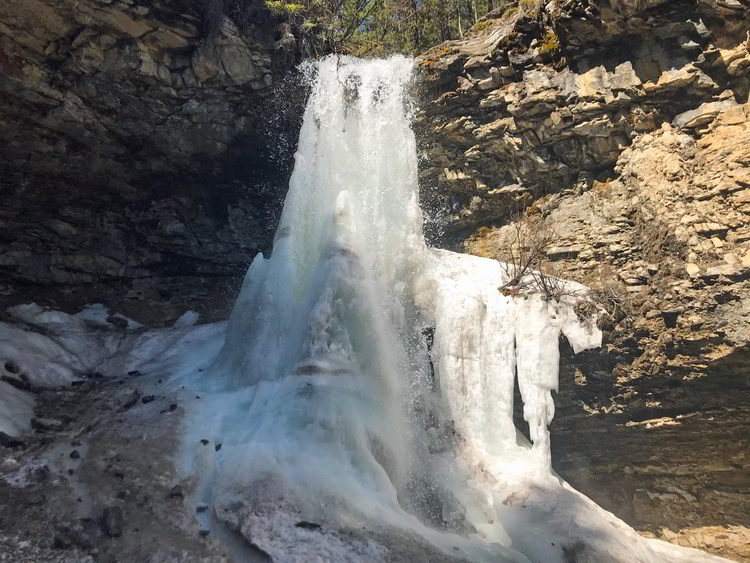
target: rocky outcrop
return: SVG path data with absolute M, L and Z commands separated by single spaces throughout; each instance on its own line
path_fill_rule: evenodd
M 618 4 L 573 1 L 540 7 L 533 2 L 522 2 L 520 12 L 513 8 L 492 14 L 476 37 L 464 42 L 447 43 L 420 57 L 426 100 L 416 128 L 425 141 L 424 167 L 421 174 L 425 202 L 443 234 L 460 233 L 490 222 L 506 220 L 510 207 L 522 206 L 547 193 L 554 193 L 581 180 L 590 185 L 593 180 L 609 178 L 620 154 L 637 135 L 657 129 L 664 122 L 695 130 L 710 120 L 720 110 L 747 99 L 749 58 L 746 30 L 748 26 L 747 9 L 700 2 L 675 1 L 642 5 L 637 12 Z
M 750 476 L 746 430 L 750 415 L 750 393 L 747 366 L 750 359 L 750 325 L 745 318 L 750 302 L 750 210 L 743 200 L 750 191 L 749 174 L 750 108 L 746 103 L 723 113 L 697 139 L 665 123 L 659 131 L 640 136 L 622 153 L 615 167 L 616 179 L 594 183 L 593 189 L 575 188 L 540 199 L 526 212 L 554 232 L 554 246 L 548 247 L 548 271 L 589 284 L 606 312 L 601 320 L 606 337 L 603 351 L 566 355 L 553 430 L 556 468 L 577 487 L 638 528 L 690 545 L 697 543 L 728 557 L 747 559 L 750 528 L 746 515 Z M 470 252 L 502 259 L 517 232 L 510 226 L 480 230 L 465 242 Z
M 129 296 L 116 304 L 122 311 L 151 298 L 156 303 L 177 292 L 198 296 L 194 307 L 207 309 L 208 287 L 242 273 L 249 257 L 268 244 L 288 176 L 293 144 L 284 138 L 285 129 L 293 139 L 298 115 L 293 87 L 284 87 L 283 77 L 299 56 L 293 29 L 263 8 L 252 8 L 241 23 L 220 17 L 217 29 L 208 30 L 201 3 L 184 0 L 136 1 L 52 0 L 11 0 L 0 5 L 0 169 L 2 173 L 0 209 L 2 291 L 5 303 L 27 299 L 24 287 L 33 284 L 37 300 L 45 291 L 66 296 L 56 305 L 107 297 L 107 292 Z M 174 310 L 192 306 L 182 301 Z M 100 288 L 86 291 L 94 281 Z
M 446 44 L 422 57 L 426 102 L 417 124 L 425 149 L 421 196 L 440 225 L 432 236 L 476 254 L 505 260 L 518 234 L 515 221 L 526 221 L 553 234 L 544 268 L 549 272 L 592 286 L 602 312 L 603 349 L 580 354 L 564 353 L 552 435 L 554 468 L 576 487 L 644 533 L 744 561 L 748 560 L 750 471 L 746 428 L 750 417 L 750 328 L 745 317 L 750 303 L 750 187 L 747 6 L 736 3 L 681 2 L 615 3 L 571 1 L 492 16 L 468 41 Z

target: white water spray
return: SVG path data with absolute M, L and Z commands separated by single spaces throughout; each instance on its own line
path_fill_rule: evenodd
M 253 260 L 228 325 L 224 346 L 211 367 L 180 379 L 201 392 L 201 407 L 190 414 L 185 441 L 186 458 L 198 479 L 195 498 L 212 506 L 216 518 L 279 561 L 347 560 L 594 561 L 662 561 L 709 560 L 707 556 L 641 538 L 631 529 L 559 480 L 551 473 L 548 426 L 555 412 L 551 394 L 558 386 L 558 340 L 562 332 L 576 351 L 599 345 L 602 336 L 595 327 L 582 325 L 574 313 L 575 295 L 566 302 L 545 302 L 539 296 L 505 297 L 497 289 L 505 280 L 498 262 L 428 248 L 423 240 L 417 186 L 417 158 L 406 95 L 413 62 L 403 57 L 369 61 L 330 56 L 308 67 L 313 86 L 305 113 L 294 170 L 272 254 Z M 533 446 L 519 436 L 513 423 L 513 388 L 517 376 Z M 196 446 L 201 437 L 223 444 L 218 450 Z

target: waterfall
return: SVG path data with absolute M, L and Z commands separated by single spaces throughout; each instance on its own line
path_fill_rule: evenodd
M 537 295 L 507 296 L 498 291 L 507 275 L 496 261 L 428 248 L 422 234 L 422 216 L 418 203 L 417 154 L 408 95 L 414 62 L 401 56 L 379 61 L 332 56 L 304 67 L 311 85 L 289 190 L 270 257 L 256 256 L 248 271 L 230 319 L 222 349 L 211 366 L 181 379 L 201 394 L 200 406 L 188 415 L 185 439 L 186 470 L 196 476 L 195 500 L 210 505 L 215 518 L 279 561 L 349 560 L 492 561 L 684 561 L 689 552 L 647 540 L 556 477 L 551 470 L 548 426 L 555 412 L 551 392 L 558 387 L 559 336 L 564 335 L 576 351 L 600 345 L 601 335 L 592 322 L 580 321 L 573 308 L 586 289 L 570 282 L 567 298 L 550 302 Z M 513 424 L 514 381 L 518 382 L 531 443 Z M 196 445 L 201 437 L 215 441 L 215 449 Z

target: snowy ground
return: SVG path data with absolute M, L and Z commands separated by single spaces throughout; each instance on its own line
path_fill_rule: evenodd
M 148 561 L 186 561 L 198 553 L 212 561 L 265 559 L 248 538 L 275 554 L 277 560 L 296 560 L 299 549 L 283 556 L 292 541 L 332 560 L 346 560 L 358 553 L 367 560 L 385 560 L 393 557 L 449 561 L 486 559 L 475 543 L 454 535 L 431 531 L 414 520 L 397 529 L 375 527 L 355 533 L 301 519 L 296 509 L 267 504 L 286 497 L 271 480 L 257 493 L 238 497 L 239 502 L 208 506 L 203 499 L 212 500 L 195 476 L 181 472 L 187 457 L 199 456 L 206 465 L 192 469 L 216 471 L 223 458 L 222 436 L 210 429 L 185 425 L 210 397 L 182 387 L 185 372 L 200 373 L 212 360 L 223 343 L 225 324 L 193 325 L 196 316 L 187 313 L 175 327 L 150 330 L 93 305 L 72 316 L 29 305 L 12 310 L 18 324 L 0 324 L 0 351 L 6 374 L 1 398 L 3 432 L 24 442 L 24 447 L 8 448 L 0 469 L 0 506 L 4 512 L 17 514 L 13 523 L 0 519 L 0 561 L 82 561 L 105 553 Z M 604 540 L 599 552 L 628 550 L 644 540 L 655 560 L 667 562 L 714 560 L 703 553 L 640 539 L 624 524 L 554 478 L 509 474 L 505 483 L 489 479 L 484 485 L 503 521 L 517 523 L 506 530 L 514 539 L 513 547 L 535 557 L 508 556 L 508 560 L 543 561 L 547 543 L 553 559 L 556 541 L 565 544 L 565 553 L 587 561 L 584 548 L 569 538 L 582 536 L 589 544 Z M 120 507 L 125 521 L 121 534 L 113 539 L 102 525 L 103 510 Z M 586 530 L 600 527 L 603 513 L 620 532 L 622 545 L 615 548 L 611 538 L 587 537 Z M 456 546 L 455 556 L 429 545 L 449 542 Z M 612 561 L 625 560 L 613 554 Z
M 18 323 L 0 325 L 0 358 L 15 380 L 1 383 L 0 406 L 4 436 L 0 451 L 0 561 L 18 563 L 108 561 L 141 561 L 153 563 L 172 561 L 228 561 L 226 543 L 205 532 L 191 498 L 191 481 L 177 471 L 175 461 L 180 444 L 182 416 L 198 398 L 172 389 L 166 377 L 184 362 L 200 364 L 197 356 L 210 350 L 211 344 L 222 341 L 223 323 L 192 327 L 196 315 L 188 314 L 174 327 L 154 331 L 108 313 L 101 307 L 93 305 L 75 316 L 44 310 L 32 305 L 14 309 Z
M 223 341 L 224 323 L 193 326 L 198 319 L 194 312 L 186 312 L 171 328 L 148 329 L 134 321 L 109 311 L 101 305 L 90 305 L 74 315 L 44 309 L 34 304 L 12 307 L 8 312 L 17 322 L 13 324 L 0 323 L 0 363 L 3 379 L 0 383 L 0 431 L 12 437 L 30 431 L 34 400 L 32 390 L 36 388 L 57 388 L 87 380 L 119 376 L 136 370 L 143 374 L 175 372 L 183 362 L 200 367 L 201 356 L 211 357 Z

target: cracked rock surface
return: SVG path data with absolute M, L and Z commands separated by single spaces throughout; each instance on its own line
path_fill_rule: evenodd
M 200 3 L 187 0 L 138 1 L 134 0 L 10 0 L 0 5 L 0 164 L 1 300 L 6 305 L 50 296 L 49 304 L 70 309 L 97 297 L 150 322 L 165 322 L 186 307 L 209 312 L 224 305 L 212 302 L 209 294 L 225 292 L 245 269 L 247 260 L 269 243 L 286 186 L 297 127 L 296 86 L 283 80 L 300 55 L 291 26 L 262 8 L 253 8 L 239 24 L 225 17 L 216 30 L 210 31 Z

